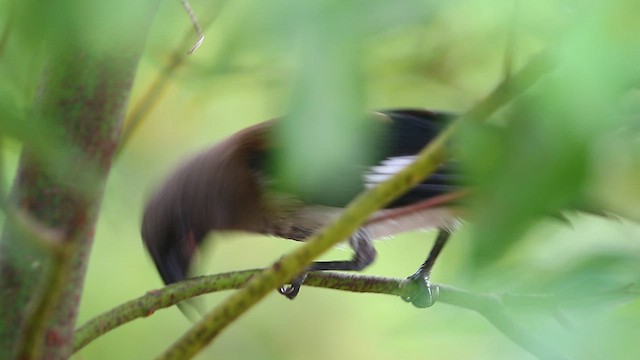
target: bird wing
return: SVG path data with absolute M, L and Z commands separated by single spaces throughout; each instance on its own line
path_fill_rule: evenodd
M 344 207 L 361 192 L 386 180 L 414 161 L 418 153 L 427 145 L 436 138 L 449 123 L 453 117 L 450 113 L 413 109 L 396 109 L 377 112 L 371 116 L 374 122 L 376 138 L 370 144 L 371 148 L 365 151 L 371 155 L 364 163 L 356 163 L 339 174 L 316 174 L 316 176 L 328 177 L 323 188 L 311 189 L 305 194 L 290 194 L 308 205 L 321 205 L 333 207 Z M 388 205 L 391 208 L 406 206 L 458 190 L 464 178 L 456 161 L 447 161 L 439 166 L 433 174 Z M 273 157 L 277 155 L 274 144 L 254 154 L 250 164 L 265 179 L 275 180 L 279 175 L 272 173 L 276 168 Z M 309 164 L 309 172 L 315 173 L 314 164 Z
M 380 142 L 383 150 L 376 163 L 366 169 L 363 174 L 364 188 L 371 188 L 385 181 L 415 161 L 418 153 L 439 135 L 444 128 L 448 125 L 453 116 L 449 113 L 412 109 L 400 109 L 379 112 L 388 119 L 382 132 Z M 459 163 L 452 159 L 438 166 L 432 174 L 388 205 L 387 208 L 396 208 L 424 202 L 426 200 L 458 191 L 464 182 L 464 176 L 460 169 Z

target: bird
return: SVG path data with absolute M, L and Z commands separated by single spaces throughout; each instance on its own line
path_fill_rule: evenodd
M 280 188 L 272 166 L 279 148 L 276 137 L 271 135 L 281 118 L 268 120 L 241 130 L 218 143 L 184 160 L 152 193 L 144 209 L 141 231 L 142 239 L 164 283 L 171 284 L 188 278 L 191 261 L 205 238 L 211 233 L 237 230 L 304 242 L 317 231 L 338 217 L 346 205 L 361 192 L 386 180 L 413 162 L 419 152 L 432 141 L 450 124 L 455 115 L 449 112 L 410 108 L 374 111 L 368 116 L 376 127 L 375 138 L 368 150 L 372 157 L 352 165 L 343 173 L 344 185 L 338 181 L 340 197 L 329 196 L 332 189 L 298 192 Z M 429 307 L 435 302 L 435 294 L 429 282 L 432 267 L 450 235 L 462 218 L 460 203 L 465 194 L 463 173 L 455 159 L 448 159 L 424 180 L 370 216 L 368 220 L 345 241 L 354 252 L 351 260 L 323 261 L 314 262 L 301 274 L 279 289 L 280 293 L 291 299 L 297 296 L 308 271 L 362 271 L 378 257 L 373 241 L 407 231 L 422 229 L 438 229 L 437 238 L 426 259 L 414 274 L 407 278 L 416 290 L 403 298 L 417 307 Z

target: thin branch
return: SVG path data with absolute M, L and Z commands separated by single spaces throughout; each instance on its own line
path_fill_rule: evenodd
M 198 277 L 170 285 L 162 289 L 151 291 L 140 297 L 123 304 L 90 320 L 76 331 L 74 339 L 74 351 L 78 351 L 95 339 L 113 329 L 136 319 L 152 315 L 155 311 L 172 306 L 180 302 L 203 294 L 241 288 L 254 276 L 260 274 L 262 270 L 256 269 Z M 545 307 L 566 300 L 553 295 L 539 294 L 487 294 L 471 292 L 450 286 L 437 284 L 432 286 L 437 288 L 438 302 L 478 312 L 514 342 L 527 351 L 541 358 L 563 359 L 567 358 L 529 334 L 525 328 L 517 324 L 507 313 L 506 307 L 527 304 L 534 304 Z M 403 279 L 325 272 L 309 273 L 304 286 L 309 286 L 354 292 L 384 294 L 402 298 L 409 289 L 403 286 Z M 620 289 L 626 292 L 628 288 Z
M 184 62 L 184 55 L 175 53 L 171 57 L 168 64 L 163 68 L 146 91 L 143 96 L 133 107 L 126 119 L 117 155 L 119 155 L 130 141 L 135 132 L 140 126 L 149 113 L 161 98 L 167 87 L 171 77 Z
M 94 318 L 76 330 L 74 337 L 74 352 L 79 350 L 92 341 L 103 334 L 119 326 L 138 318 L 150 316 L 157 310 L 175 305 L 180 302 L 200 295 L 213 292 L 240 288 L 252 276 L 261 270 L 249 270 L 244 271 L 197 277 L 169 285 L 159 290 L 153 290 L 138 298 L 131 300 L 108 311 Z
M 196 50 L 204 39 L 202 29 L 198 23 L 188 2 L 181 0 L 192 20 L 193 25 L 201 36 L 188 53 L 184 53 L 183 50 L 177 50 L 169 56 L 169 60 L 165 67 L 161 70 L 146 91 L 143 96 L 133 107 L 126 119 L 118 152 L 121 153 L 128 143 L 136 131 L 147 117 L 150 112 L 162 97 L 168 85 L 171 78 L 186 61 L 187 55 Z M 178 49 L 183 49 L 192 43 L 192 30 L 189 30 L 184 36 Z M 211 26 L 218 17 L 214 16 L 204 24 L 204 28 Z
M 194 11 L 190 4 L 188 0 L 180 0 L 191 21 L 195 31 L 198 36 L 198 38 L 194 44 L 188 52 L 188 54 L 192 54 L 194 52 L 200 47 L 204 40 L 205 36 L 203 31 L 200 26 Z
M 144 295 L 120 305 L 90 320 L 76 330 L 74 337 L 74 352 L 78 351 L 100 336 L 118 327 L 136 319 L 150 316 L 159 310 L 173 306 L 181 302 L 204 294 L 242 288 L 251 277 L 264 269 L 255 269 L 197 277 L 169 285 L 161 289 L 149 291 Z M 547 294 L 480 294 L 462 290 L 451 286 L 436 284 L 432 284 L 438 291 L 439 302 L 477 311 L 481 314 L 486 307 L 487 302 L 497 301 L 507 307 L 533 307 L 545 309 L 556 308 L 561 305 L 580 306 L 594 302 L 601 303 L 610 299 L 619 299 L 624 296 L 634 300 L 640 297 L 640 292 L 632 286 L 627 286 L 614 290 L 579 298 Z M 409 289 L 402 287 L 402 279 L 369 276 L 353 274 L 322 272 L 312 272 L 306 279 L 304 285 L 315 287 L 361 293 L 383 294 L 402 297 Z
M 443 148 L 462 121 L 485 119 L 521 91 L 533 85 L 549 68 L 546 57 L 537 57 L 508 82 L 502 82 L 492 93 L 469 112 L 457 120 L 424 149 L 419 154 L 415 162 L 382 184 L 363 193 L 350 203 L 338 220 L 323 229 L 306 242 L 303 246 L 284 256 L 270 268 L 253 277 L 243 289 L 233 294 L 214 309 L 176 341 L 159 359 L 189 359 L 207 345 L 227 326 L 273 290 L 299 273 L 314 259 L 354 232 L 373 212 L 386 204 L 423 179 L 439 165 L 444 157 Z

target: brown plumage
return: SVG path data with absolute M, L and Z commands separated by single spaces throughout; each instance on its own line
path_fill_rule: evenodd
M 361 183 L 344 199 L 325 201 L 321 193 L 312 198 L 305 198 L 277 189 L 271 185 L 277 183 L 270 172 L 269 162 L 275 147 L 270 136 L 273 120 L 244 129 L 209 149 L 191 158 L 178 168 L 153 195 L 146 206 L 142 227 L 142 238 L 165 283 L 180 281 L 187 277 L 191 259 L 203 238 L 211 231 L 238 230 L 272 235 L 295 240 L 305 240 L 318 229 L 339 216 L 342 209 L 357 193 L 384 180 L 412 161 L 412 157 L 434 138 L 446 126 L 448 115 L 422 110 L 387 110 L 377 114 L 383 126 L 378 144 L 370 150 L 374 154 L 370 163 L 354 165 L 345 179 L 360 179 Z M 350 238 L 349 242 L 355 253 L 352 260 L 313 263 L 308 270 L 360 270 L 372 262 L 376 255 L 372 240 L 408 230 L 433 227 L 450 228 L 456 221 L 456 213 L 449 205 L 454 204 L 460 196 L 458 184 L 460 175 L 451 163 L 446 163 L 433 175 L 375 214 L 367 224 Z M 300 277 L 287 296 L 294 297 L 304 277 Z
M 200 242 L 210 230 L 240 230 L 265 233 L 265 227 L 260 199 L 261 194 L 258 176 L 249 166 L 252 154 L 265 149 L 270 122 L 265 122 L 243 130 L 206 151 L 196 155 L 178 168 L 154 194 L 148 202 L 144 213 L 142 229 L 142 238 L 165 283 L 171 283 L 184 279 L 187 275 L 190 259 Z

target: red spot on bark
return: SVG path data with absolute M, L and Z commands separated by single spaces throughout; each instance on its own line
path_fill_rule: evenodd
M 47 345 L 52 346 L 58 346 L 63 344 L 63 340 L 61 335 L 55 330 L 50 330 L 49 332 L 48 330 L 46 337 L 46 341 Z

